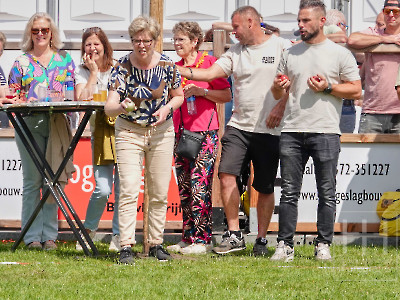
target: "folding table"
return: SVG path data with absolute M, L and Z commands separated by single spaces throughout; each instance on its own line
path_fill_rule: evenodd
M 20 235 L 12 247 L 12 251 L 16 250 L 46 201 L 48 197 L 51 193 L 77 239 L 81 245 L 86 255 L 92 255 L 82 238 L 80 232 L 82 233 L 89 245 L 94 255 L 98 256 L 98 251 L 92 240 L 87 232 L 68 198 L 65 193 L 58 180 L 68 161 L 71 157 L 93 111 L 104 109 L 104 102 L 82 101 L 65 101 L 63 102 L 34 102 L 19 104 L 4 105 L 1 109 L 6 112 L 16 132 L 29 153 L 34 163 L 44 180 L 44 186 L 41 199 L 28 221 L 22 230 Z M 55 173 L 53 171 L 46 159 L 45 154 L 39 148 L 30 130 L 24 120 L 23 115 L 35 113 L 65 113 L 67 112 L 85 112 L 84 116 L 81 121 L 74 135 L 63 160 Z M 74 225 L 73 220 L 77 223 L 78 228 Z

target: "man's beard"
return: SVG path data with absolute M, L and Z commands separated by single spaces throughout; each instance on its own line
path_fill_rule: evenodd
M 306 35 L 301 35 L 301 39 L 304 41 L 308 41 L 315 37 L 319 34 L 319 29 L 316 29 L 314 32 L 310 33 L 309 33 Z

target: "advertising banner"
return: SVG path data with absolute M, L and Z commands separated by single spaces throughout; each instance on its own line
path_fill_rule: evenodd
M 22 198 L 22 170 L 20 156 L 14 138 L 0 138 L 0 204 L 2 208 L 0 211 L 0 220 L 20 220 L 21 216 Z M 91 152 L 90 138 L 82 138 L 79 142 L 74 153 L 74 164 L 76 171 L 66 187 L 65 191 L 80 219 L 84 220 L 89 200 L 95 186 L 94 182 Z M 173 165 L 171 167 L 171 177 L 168 198 L 167 221 L 181 221 L 182 219 L 178 189 Z M 107 202 L 106 207 L 101 220 L 112 220 L 114 208 L 114 194 L 112 194 Z M 138 202 L 138 221 L 143 220 L 143 180 Z M 59 210 L 59 219 L 64 220 L 65 218 Z
M 342 147 L 337 168 L 337 185 L 336 198 L 337 204 L 336 223 L 380 223 L 376 213 L 376 205 L 381 195 L 386 191 L 394 191 L 400 188 L 400 161 L 397 157 L 397 143 L 342 143 Z M 20 220 L 22 191 L 22 171 L 19 153 L 13 138 L 1 138 L 0 143 L 1 150 L 0 170 L 0 220 Z M 90 138 L 82 138 L 78 144 L 74 156 L 74 163 L 76 170 L 65 190 L 80 218 L 84 220 L 89 199 L 94 187 L 93 173 L 90 142 Z M 316 222 L 318 195 L 315 182 L 315 170 L 311 158 L 306 165 L 304 174 L 302 190 L 300 194 L 298 222 Z M 169 188 L 167 221 L 182 221 L 177 184 L 173 166 L 171 166 L 172 175 Z M 104 212 L 102 220 L 112 220 L 112 215 L 114 208 L 114 196 L 111 195 Z M 138 221 L 142 220 L 143 184 L 138 203 Z M 278 186 L 275 193 L 276 205 L 279 205 L 281 188 Z M 273 215 L 272 222 L 278 222 L 278 215 Z M 60 212 L 59 218 L 64 219 Z
M 91 154 L 90 138 L 80 139 L 74 154 L 74 164 L 76 171 L 65 189 L 65 191 L 74 208 L 77 212 L 79 217 L 83 220 L 85 217 L 89 199 L 95 187 Z M 167 221 L 181 221 L 182 217 L 180 207 L 179 195 L 176 178 L 173 166 L 171 166 L 171 173 L 172 171 L 168 197 Z M 112 220 L 114 208 L 114 191 L 108 201 L 101 220 Z M 137 220 L 143 220 L 143 173 L 142 175 L 142 183 L 138 201 L 137 211 L 138 210 Z M 59 216 L 61 220 L 65 219 L 60 211 Z

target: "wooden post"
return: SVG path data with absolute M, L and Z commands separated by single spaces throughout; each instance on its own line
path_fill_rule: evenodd
M 148 220 L 148 210 L 149 204 L 148 191 L 146 174 L 147 174 L 145 166 L 144 171 L 144 186 L 143 209 L 143 253 L 148 256 L 150 246 L 149 243 Z M 163 45 L 163 36 L 162 32 L 163 24 L 163 0 L 150 0 L 150 17 L 154 18 L 160 25 L 161 30 L 159 39 L 156 45 L 156 51 L 161 53 Z M 146 165 L 146 160 L 145 163 Z
M 217 29 L 216 28 L 213 32 L 213 55 L 217 58 L 219 58 L 225 51 L 226 39 L 226 35 L 225 30 Z
M 156 46 L 156 51 L 161 52 L 163 51 L 163 14 L 164 0 L 151 0 L 150 3 L 150 17 L 154 18 L 160 25 L 161 29 L 160 36 L 158 42 Z

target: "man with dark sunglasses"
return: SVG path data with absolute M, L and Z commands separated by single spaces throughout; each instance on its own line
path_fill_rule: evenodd
M 400 60 L 400 56 L 392 53 L 366 53 L 365 58 L 365 90 L 362 113 L 360 120 L 359 133 L 400 133 L 400 103 L 395 89 L 396 81 Z M 383 9 L 382 11 L 386 25 L 386 29 L 377 29 L 371 27 L 364 31 L 351 34 L 348 40 L 348 45 L 353 48 L 360 49 L 380 44 L 395 44 L 400 45 L 400 0 L 385 0 Z

